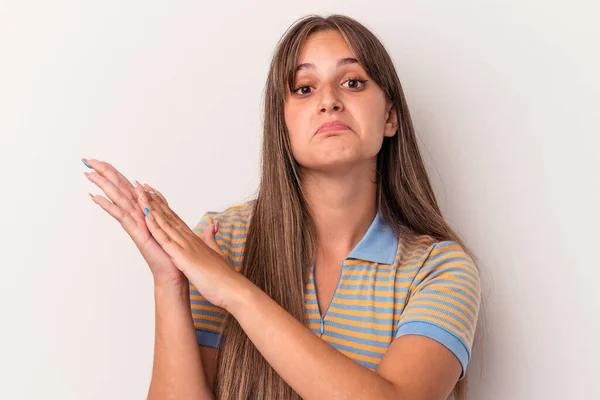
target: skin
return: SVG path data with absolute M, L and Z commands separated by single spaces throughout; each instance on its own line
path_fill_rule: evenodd
M 336 281 L 341 260 L 350 252 L 366 232 L 377 212 L 375 179 L 376 159 L 384 138 L 395 135 L 397 128 L 397 113 L 381 88 L 367 75 L 363 67 L 356 61 L 338 66 L 338 60 L 355 57 L 339 33 L 335 31 L 325 31 L 309 36 L 301 52 L 298 64 L 313 64 L 298 71 L 295 78 L 294 91 L 287 91 L 284 113 L 294 156 L 302 170 L 302 182 L 316 224 L 318 251 L 315 265 L 327 266 L 320 271 L 317 266 L 317 280 L 319 272 Z M 340 132 L 316 133 L 322 123 L 339 119 L 351 129 Z
M 148 231 L 178 271 L 187 277 L 210 302 L 225 309 L 235 317 L 250 339 L 273 368 L 303 399 L 446 399 L 460 374 L 460 364 L 452 353 L 436 341 L 420 335 L 406 335 L 394 340 L 375 371 L 371 371 L 347 357 L 316 336 L 242 275 L 234 271 L 233 267 L 221 253 L 211 233 L 202 240 L 171 210 L 162 196 L 150 194 L 140 186 L 134 189 L 139 209 L 149 208 L 149 216 L 144 219 Z M 367 230 L 376 213 L 374 175 L 376 157 L 384 137 L 396 135 L 397 117 L 392 105 L 359 65 L 355 63 L 337 67 L 337 60 L 354 57 L 338 32 L 320 32 L 309 37 L 300 56 L 299 64 L 312 62 L 314 69 L 300 71 L 296 84 L 310 86 L 315 90 L 303 89 L 302 97 L 288 92 L 285 108 L 285 118 L 292 144 L 294 156 L 302 167 L 303 180 L 315 218 L 320 245 L 316 258 L 318 287 L 326 288 L 319 296 L 328 300 L 340 271 L 333 268 L 350 252 Z M 340 119 L 350 127 L 348 131 L 315 135 L 322 122 Z M 210 383 L 215 376 L 214 350 L 201 347 L 204 370 Z M 348 83 L 349 77 L 369 80 L 364 88 L 355 82 Z M 176 275 L 167 262 L 164 276 L 171 278 Z M 118 175 L 102 176 L 109 182 Z M 99 186 L 104 189 L 110 186 L 104 181 Z M 112 199 L 117 191 L 106 193 Z

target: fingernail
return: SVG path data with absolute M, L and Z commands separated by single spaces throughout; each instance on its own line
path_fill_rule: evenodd
M 89 196 L 92 200 L 92 202 L 93 200 L 95 204 L 96 202 L 92 194 L 90 193 L 88 193 Z
M 81 159 L 85 166 L 91 169 L 92 167 L 87 164 L 87 159 L 83 158 Z
M 146 192 L 152 194 L 156 194 L 156 193 L 152 187 L 149 184 L 145 183 L 147 184 L 143 184 L 142 186 Z
M 144 211 L 147 218 L 151 220 L 152 219 L 150 213 L 150 212 L 148 208 L 144 208 Z
M 214 224 L 214 228 L 213 230 L 215 234 L 217 233 L 218 229 L 218 221 L 215 221 Z

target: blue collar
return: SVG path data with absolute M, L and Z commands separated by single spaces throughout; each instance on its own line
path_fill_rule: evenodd
M 348 259 L 358 259 L 385 264 L 392 265 L 395 261 L 398 245 L 398 238 L 390 227 L 385 221 L 379 212 L 378 212 L 366 233 L 346 258 Z

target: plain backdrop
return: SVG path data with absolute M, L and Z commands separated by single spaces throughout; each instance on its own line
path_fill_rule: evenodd
M 144 399 L 147 393 L 152 365 L 154 330 L 153 286 L 150 271 L 124 230 L 86 195 L 101 191 L 84 177 L 81 156 L 109 161 L 129 178 L 149 183 L 164 193 L 177 213 L 191 226 L 208 210 L 219 211 L 252 197 L 259 183 L 263 89 L 271 56 L 278 39 L 295 20 L 307 14 L 343 13 L 361 21 L 383 41 L 394 61 L 405 92 L 425 160 L 444 215 L 477 254 L 485 285 L 481 333 L 485 333 L 470 367 L 472 399 L 597 399 L 600 322 L 599 278 L 600 128 L 600 65 L 597 3 L 531 0 L 489 1 L 316 1 L 290 2 L 122 1 L 1 1 L 0 5 L 0 247 L 0 399 Z

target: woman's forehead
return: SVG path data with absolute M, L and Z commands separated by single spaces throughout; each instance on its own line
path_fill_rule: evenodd
M 333 58 L 337 59 L 346 58 L 355 58 L 354 54 L 340 33 L 334 30 L 322 31 L 310 34 L 304 43 L 298 57 L 298 64 L 302 64 L 308 62 L 314 62 L 314 59 L 328 59 Z

